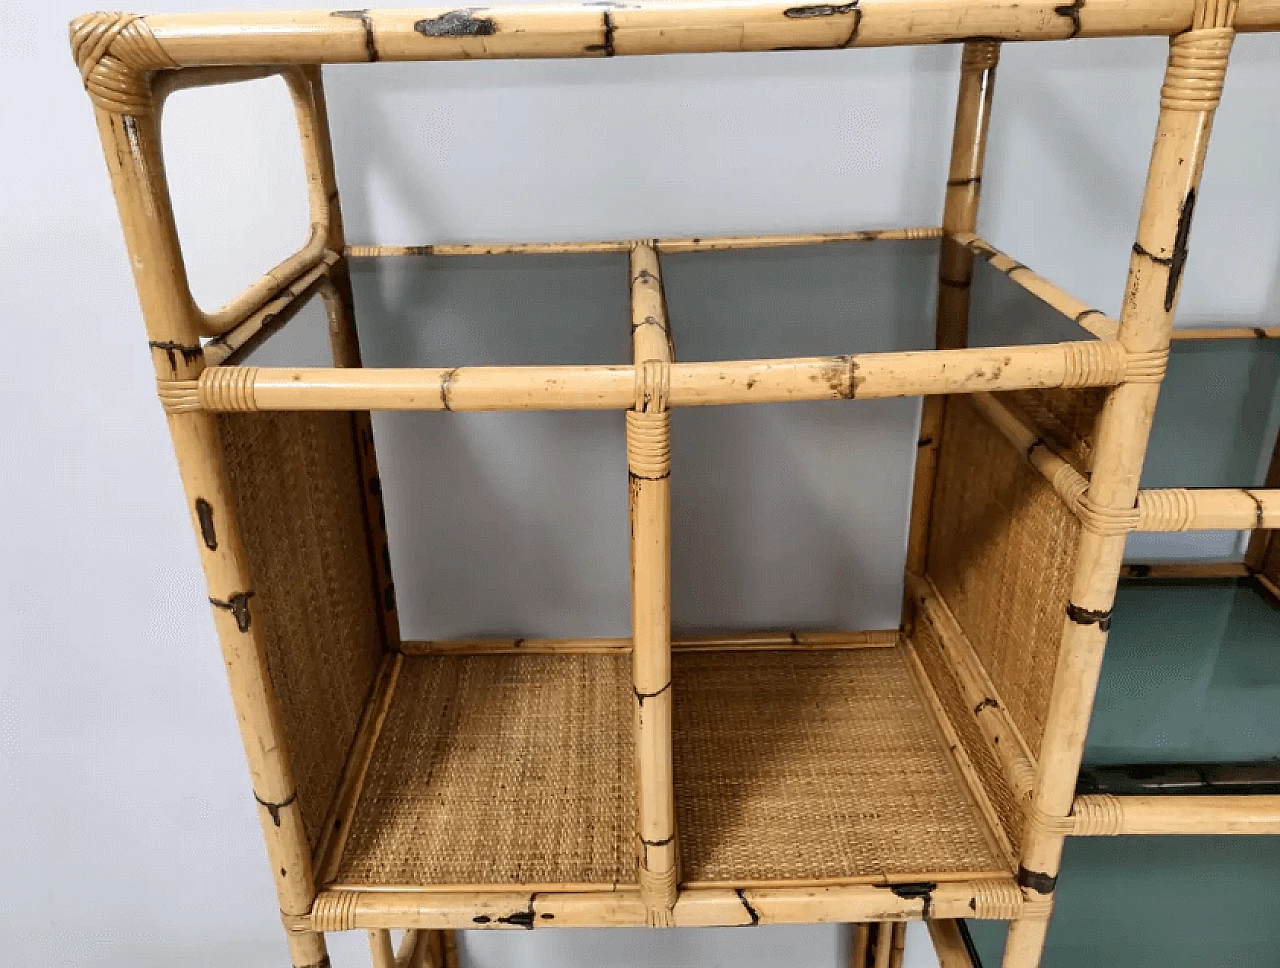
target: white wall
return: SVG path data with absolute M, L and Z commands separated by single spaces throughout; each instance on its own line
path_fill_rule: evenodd
M 4 578 L 0 592 L 0 961 L 27 966 L 282 965 L 286 957 L 197 561 L 154 388 L 127 262 L 90 112 L 66 47 L 64 23 L 80 8 L 49 1 L 10 15 L 0 37 L 5 196 L 1 261 L 6 326 L 0 490 Z M 476 238 L 582 238 L 727 231 L 810 230 L 937 221 L 958 51 L 953 48 L 572 63 L 470 64 L 333 69 L 328 75 L 350 239 L 407 242 Z M 1163 45 L 1152 40 L 1007 48 L 1001 67 L 981 229 L 1009 252 L 1111 312 L 1117 310 L 1156 109 Z M 1275 172 L 1280 133 L 1275 107 L 1280 39 L 1244 36 L 1237 44 L 1198 210 L 1183 298 L 1182 323 L 1276 324 L 1280 317 L 1280 191 Z M 261 117 L 241 129 L 235 158 L 204 157 L 195 186 L 215 199 L 183 212 L 198 293 L 229 292 L 297 238 L 296 220 L 277 238 L 270 227 L 289 214 L 291 147 L 264 101 Z M 837 938 L 833 928 L 749 933 L 481 938 L 470 948 L 478 963 L 835 965 Z M 171 156 L 195 154 L 226 114 L 188 122 L 170 117 Z M 271 178 L 234 202 L 223 199 L 219 180 Z M 250 7 L 252 3 L 169 3 L 171 9 Z M 838 503 L 841 492 L 820 486 L 814 499 Z

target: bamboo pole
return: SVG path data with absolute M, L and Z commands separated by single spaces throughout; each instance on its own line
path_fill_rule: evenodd
M 741 235 L 659 238 L 648 242 L 659 254 L 800 246 L 887 240 L 923 240 L 941 238 L 941 227 L 912 227 L 908 228 L 860 230 L 848 232 L 766 235 Z M 625 240 L 515 243 L 496 242 L 462 243 L 442 243 L 419 245 L 389 245 L 367 244 L 347 246 L 344 253 L 351 258 L 422 256 L 457 256 L 539 254 L 581 254 L 630 252 L 637 242 Z
M 370 929 L 368 933 L 370 948 L 371 960 L 373 968 L 398 968 L 398 962 L 392 944 L 390 929 Z
M 216 418 L 209 413 L 168 413 L 168 422 L 207 584 L 214 623 L 219 638 L 281 911 L 287 922 L 309 914 L 315 892 L 310 853 L 277 701 L 268 673 L 264 643 L 254 617 L 256 601 L 223 458 Z M 130 49 L 148 50 L 148 35 L 137 19 L 93 14 L 72 25 L 72 48 L 95 103 L 95 114 L 132 265 L 158 380 L 197 380 L 205 366 L 199 340 L 199 315 L 190 296 L 163 166 L 158 106 L 150 94 L 148 79 L 121 57 Z M 287 935 L 294 966 L 317 966 L 328 960 L 323 936 L 309 930 L 288 930 Z
M 928 928 L 936 957 L 940 968 L 979 968 L 974 959 L 968 946 L 961 926 L 964 922 L 954 919 L 934 919 L 927 922 Z
M 1171 35 L 1186 30 L 1192 22 L 1192 0 L 1137 4 L 1124 0 L 1092 0 L 1085 6 L 991 0 L 970 0 L 961 6 L 935 0 L 886 0 L 863 9 L 855 3 L 789 6 L 757 0 L 690 0 L 686 2 L 592 5 L 554 5 L 448 9 L 328 11 L 269 11 L 233 14 L 174 14 L 147 18 L 161 48 L 176 65 L 189 66 L 210 63 L 345 63 L 391 60 L 551 57 L 601 57 L 644 54 L 854 47 L 952 42 L 978 37 L 1030 40 L 1126 35 Z M 1280 26 L 1280 4 L 1275 0 L 1242 0 L 1238 24 L 1240 30 L 1273 30 Z
M 905 952 L 906 922 L 894 922 L 892 926 L 891 951 L 889 962 L 890 968 L 902 968 Z
M 1244 564 L 1231 562 L 1168 562 L 1151 564 L 1125 564 L 1121 570 L 1121 577 L 1127 579 L 1151 579 L 1155 580 L 1168 579 L 1236 579 L 1249 577 L 1250 571 Z
M 1280 338 L 1280 327 L 1257 327 L 1253 328 L 1233 327 L 1223 327 L 1221 328 L 1195 328 L 1175 329 L 1172 334 L 1173 341 L 1194 340 L 1241 339 L 1273 339 Z
M 1203 796 L 1155 795 L 1119 796 L 1107 794 L 1090 794 L 1076 798 L 1073 806 L 1074 836 L 1136 835 L 1280 835 L 1280 795 L 1207 795 Z
M 626 432 L 629 473 L 629 499 L 633 644 L 632 667 L 635 713 L 640 890 L 649 926 L 670 926 L 679 878 L 673 779 L 670 601 L 670 489 L 668 388 L 673 352 L 657 253 L 650 244 L 640 242 L 630 253 L 631 326 L 635 367 L 634 408 L 626 411 Z
M 973 255 L 953 241 L 954 234 L 975 230 L 999 46 L 996 41 L 971 41 L 964 45 L 944 206 L 935 329 L 937 349 L 957 349 L 967 344 L 969 287 Z M 922 575 L 926 569 L 928 540 L 938 459 L 947 401 L 942 396 L 926 398 L 922 405 L 909 527 L 906 569 L 907 575 Z M 913 625 L 909 598 L 905 596 L 902 621 L 908 632 Z
M 894 925 L 890 922 L 881 922 L 875 924 L 874 947 L 874 957 L 873 962 L 874 968 L 890 968 L 893 954 L 893 933 Z
M 972 253 L 984 258 L 991 266 L 1030 293 L 1076 323 L 1099 339 L 1115 339 L 1120 325 L 1117 321 L 1072 295 L 999 250 L 970 231 L 955 234 L 956 241 Z
M 1120 320 L 1119 339 L 1129 353 L 1149 356 L 1167 353 L 1198 187 L 1214 113 L 1220 96 L 1232 40 L 1236 6 L 1231 0 L 1196 0 L 1191 29 L 1172 38 L 1154 144 Z M 1041 958 L 1064 839 L 1073 825 L 1069 816 L 1126 542 L 1124 533 L 1101 533 L 1083 528 L 1039 761 L 1040 769 L 1028 819 L 1019 878 L 1031 907 L 1010 929 L 1004 960 L 1004 968 L 1033 968 Z M 1129 382 L 1109 393 L 1098 421 L 1096 461 L 1087 496 L 1094 507 L 1120 513 L 1133 508 L 1160 382 Z
M 1276 539 L 1270 531 L 1255 531 L 1251 538 L 1245 557 L 1245 563 L 1253 573 L 1266 570 Z M 1278 436 L 1265 479 L 1265 486 L 1272 489 L 1280 487 L 1280 438 Z M 1274 580 L 1280 580 L 1280 574 L 1265 576 L 1269 585 Z M 1274 584 L 1270 590 L 1275 593 Z
M 1280 527 L 1280 489 L 1169 488 L 1139 491 L 1137 502 L 1139 522 L 1136 530 L 1150 532 L 1201 530 L 1260 530 Z
M 852 935 L 849 964 L 849 968 L 869 968 L 868 963 L 869 946 L 871 925 L 866 923 L 857 923 L 852 926 Z
M 861 885 L 818 888 L 682 888 L 671 915 L 675 927 L 746 926 L 767 924 L 840 923 L 962 917 L 1003 920 L 1017 917 L 1023 902 L 1012 878 L 917 885 Z M 640 927 L 646 925 L 647 910 L 638 889 L 620 888 L 614 891 L 547 893 L 509 892 L 443 893 L 379 891 L 324 891 L 317 899 L 311 918 L 315 931 L 370 929 L 450 929 L 517 930 L 574 927 Z
M 836 631 L 825 632 L 811 631 L 740 633 L 672 638 L 671 648 L 676 651 L 812 651 L 872 648 L 891 648 L 897 644 L 901 634 L 896 630 L 850 632 Z M 405 655 L 522 654 L 618 654 L 632 651 L 632 638 L 554 639 L 524 638 L 402 641 L 400 648 Z
M 919 615 L 928 621 L 943 644 L 946 657 L 966 703 L 1003 775 L 1010 790 L 1019 801 L 1024 802 L 1031 797 L 1036 771 L 1035 761 L 1025 740 L 999 696 L 963 630 L 929 579 L 912 578 L 908 591 L 914 596 Z
M 847 356 L 671 364 L 667 403 L 671 407 L 828 400 L 867 399 L 1057 387 L 1114 386 L 1129 378 L 1131 368 L 1149 366 L 1141 357 L 1127 357 L 1117 342 L 1093 341 L 1006 347 L 862 354 Z M 633 401 L 636 370 L 632 366 L 583 365 L 575 366 L 506 366 L 362 369 L 210 367 L 196 380 L 164 381 L 159 388 L 162 400 L 170 410 L 232 412 L 263 410 L 372 410 L 461 411 L 626 409 Z

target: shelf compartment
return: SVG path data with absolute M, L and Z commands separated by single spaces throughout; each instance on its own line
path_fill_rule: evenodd
M 774 633 L 698 638 L 675 648 L 673 672 L 676 817 L 684 894 L 703 889 L 811 889 L 877 885 L 1002 881 L 1012 877 L 904 651 L 886 632 L 864 633 Z M 555 651 L 526 654 L 506 640 L 463 655 L 446 644 L 406 643 L 406 651 L 438 647 L 439 653 L 401 655 L 368 761 L 349 771 L 363 777 L 323 885 L 333 891 L 451 894 L 616 892 L 636 883 L 635 803 L 629 651 L 616 640 L 560 642 Z
M 607 889 L 636 880 L 634 817 L 635 796 L 629 659 L 626 655 L 444 655 L 399 658 L 383 716 L 359 785 L 330 885 L 362 889 L 512 888 L 547 890 Z

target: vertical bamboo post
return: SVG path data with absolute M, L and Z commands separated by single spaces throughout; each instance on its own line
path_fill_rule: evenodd
M 1275 539 L 1275 530 L 1258 530 L 1252 532 L 1244 562 L 1251 572 L 1255 573 L 1262 570 L 1269 555 L 1272 543 Z M 1278 438 L 1265 479 L 1264 488 L 1280 488 L 1280 438 Z
M 849 968 L 868 968 L 868 958 L 871 926 L 863 921 L 853 925 L 852 942 L 849 963 Z
M 142 18 L 124 14 L 90 14 L 71 23 L 71 47 L 91 97 L 138 290 L 157 380 L 196 380 L 205 366 L 198 330 L 199 312 L 190 295 L 164 171 L 158 108 L 151 91 L 151 72 L 173 66 Z M 254 621 L 254 590 L 235 515 L 215 414 L 199 412 L 168 412 L 167 418 L 209 591 L 209 599 L 225 663 L 282 915 L 291 925 L 310 912 L 315 893 L 310 854 L 276 699 L 268 674 L 264 646 Z M 287 931 L 294 966 L 319 966 L 328 962 L 323 935 L 307 930 Z
M 636 405 L 625 413 L 629 478 L 633 647 L 632 651 L 639 828 L 639 881 L 649 926 L 671 926 L 678 881 L 678 850 L 675 838 L 672 731 L 670 589 L 669 411 L 667 407 L 672 351 L 656 249 L 649 243 L 638 243 L 630 253 L 631 324 L 636 378 Z
M 401 639 L 380 476 L 377 463 L 370 412 L 353 410 L 351 417 L 361 482 L 367 541 L 376 588 L 374 589 L 384 644 L 386 651 L 398 651 Z M 314 64 L 303 69 L 308 81 L 313 101 L 312 120 L 315 129 L 310 134 L 314 141 L 319 170 L 316 175 L 322 183 L 328 207 L 328 233 L 326 248 L 335 253 L 345 252 L 345 238 L 321 68 Z M 335 366 L 353 368 L 362 367 L 348 259 L 343 255 L 330 267 L 328 284 L 320 290 L 329 317 L 330 337 Z
M 882 921 L 875 924 L 874 947 L 874 968 L 890 968 L 892 962 L 893 948 L 893 923 Z
M 1220 96 L 1233 36 L 1234 0 L 1197 0 L 1192 28 L 1172 38 L 1154 144 L 1120 320 L 1119 339 L 1128 353 L 1157 358 L 1167 354 L 1196 195 L 1213 117 Z M 1004 960 L 1004 968 L 1034 968 L 1043 948 L 1060 863 L 1063 839 L 1072 827 L 1069 814 L 1107 635 L 1126 539 L 1125 533 L 1099 533 L 1086 528 L 1082 534 L 1041 750 L 1037 780 L 1028 814 L 1019 879 L 1025 898 L 1022 918 L 1011 925 Z M 1096 460 L 1088 497 L 1095 506 L 1121 512 L 1134 507 L 1162 370 L 1156 366 L 1152 379 L 1125 383 L 1109 393 L 1098 422 Z
M 944 209 L 936 313 L 936 344 L 939 349 L 959 349 L 967 344 L 969 293 L 974 253 L 955 239 L 956 234 L 975 232 L 988 127 L 1000 44 L 996 41 L 966 41 L 962 52 L 961 72 Z M 928 533 L 946 403 L 945 396 L 929 396 L 923 401 L 914 480 L 906 565 L 907 573 L 921 577 L 926 570 Z M 905 595 L 904 618 L 910 629 L 911 595 Z

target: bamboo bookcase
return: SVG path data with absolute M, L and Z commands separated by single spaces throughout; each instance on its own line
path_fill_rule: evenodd
M 152 356 L 198 543 L 294 966 L 327 965 L 325 932 L 368 929 L 377 966 L 452 962 L 452 929 L 856 923 L 855 958 L 885 966 L 901 959 L 902 921 L 928 918 L 945 963 L 958 963 L 958 917 L 1011 920 L 1007 968 L 1037 965 L 1051 914 L 1063 840 L 1070 834 L 1280 832 L 1276 798 L 1075 798 L 1075 784 L 1127 536 L 1134 531 L 1280 526 L 1280 489 L 1140 489 L 1138 482 L 1166 361 L 1200 174 L 1235 32 L 1280 30 L 1280 0 L 1079 1 L 875 0 L 801 5 L 723 1 L 150 16 L 90 13 L 71 24 L 72 49 L 94 109 L 130 253 Z M 344 237 L 320 71 L 324 63 L 817 49 L 959 42 L 964 50 L 942 226 L 839 234 L 512 245 L 348 246 Z M 369 413 L 376 411 L 623 410 L 630 489 L 632 636 L 627 639 L 422 641 L 401 640 Z M 673 641 L 670 629 L 669 413 L 676 407 L 923 396 L 901 627 L 885 630 L 731 634 Z M 1081 302 L 975 235 L 987 127 L 1001 43 L 1121 35 L 1169 36 L 1168 67 L 1120 319 Z M 363 369 L 354 323 L 349 261 L 383 256 L 618 252 L 629 260 L 632 364 Z M 663 254 L 897 240 L 935 248 L 938 267 L 936 350 L 680 363 L 662 282 Z M 215 313 L 199 310 L 190 293 L 164 172 L 158 115 L 166 95 L 180 88 L 277 75 L 286 81 L 297 109 L 313 225 L 308 243 Z M 970 285 L 976 271 L 994 271 L 1056 313 L 1068 338 L 980 347 L 970 342 Z M 243 352 L 315 296 L 328 310 L 334 367 L 244 366 Z M 767 770 L 742 736 L 769 736 Z M 1260 551 L 1250 561 L 1275 580 L 1278 554 Z M 392 952 L 390 929 L 407 930 L 402 952 Z

